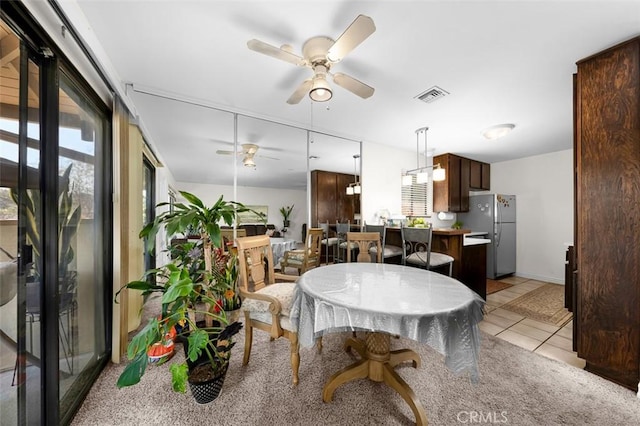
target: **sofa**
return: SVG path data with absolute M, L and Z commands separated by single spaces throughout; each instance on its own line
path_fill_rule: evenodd
M 238 229 L 243 229 L 246 231 L 246 235 L 249 236 L 262 235 L 267 234 L 267 231 L 273 231 L 270 236 L 275 237 L 280 237 L 280 233 L 276 229 L 275 225 L 271 224 L 265 224 L 259 223 L 261 224 L 244 224 L 238 225 Z

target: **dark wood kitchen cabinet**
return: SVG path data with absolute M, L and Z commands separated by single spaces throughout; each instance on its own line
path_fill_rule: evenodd
M 448 153 L 433 157 L 433 165 L 440 164 L 441 168 L 445 169 L 446 177 L 444 181 L 434 182 L 433 197 L 434 212 L 446 211 L 453 212 L 465 212 L 469 211 L 469 193 L 471 189 L 476 190 L 490 190 L 490 164 L 484 163 L 453 154 Z
M 469 183 L 470 189 L 475 190 L 490 190 L 490 165 L 476 160 L 470 160 Z
M 468 196 L 469 192 L 468 177 L 468 166 L 466 173 L 467 178 L 465 183 L 462 174 L 462 157 L 448 153 L 433 157 L 433 165 L 439 164 L 445 171 L 446 177 L 445 181 L 433 181 L 433 211 L 438 212 L 442 211 L 459 212 L 468 211 Z M 468 165 L 468 159 L 466 164 Z
M 574 238 L 576 268 L 574 328 L 577 332 L 577 355 L 587 361 L 585 369 L 636 391 L 640 377 L 640 253 L 637 247 L 640 240 L 640 95 L 640 36 L 577 62 L 577 74 L 574 79 L 574 110 L 575 213 L 576 231 Z
M 349 221 L 354 224 L 355 214 L 360 212 L 360 195 L 346 195 L 346 189 L 349 184 L 354 182 L 354 176 L 340 173 L 317 170 L 311 171 L 311 219 L 313 227 L 326 222 L 335 224 L 336 221 Z

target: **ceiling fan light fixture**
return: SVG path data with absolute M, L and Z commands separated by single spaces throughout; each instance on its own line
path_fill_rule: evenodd
M 256 167 L 256 165 L 252 156 L 248 156 L 243 159 L 243 165 L 246 167 Z
M 482 132 L 483 137 L 489 140 L 494 140 L 505 136 L 513 130 L 516 124 L 506 123 L 505 124 L 501 124 L 489 127 Z
M 316 102 L 326 102 L 332 98 L 332 91 L 326 79 L 325 75 L 316 75 L 313 79 L 313 84 L 311 89 L 309 95 L 312 100 Z

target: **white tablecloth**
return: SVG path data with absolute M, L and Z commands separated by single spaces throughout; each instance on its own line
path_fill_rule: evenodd
M 445 356 L 445 363 L 455 373 L 469 372 L 473 381 L 478 379 L 479 323 L 483 317 L 484 300 L 460 282 L 452 278 L 423 269 L 390 264 L 360 263 L 342 263 L 312 269 L 301 276 L 297 283 L 290 316 L 293 324 L 297 326 L 300 345 L 311 347 L 317 338 L 328 332 L 355 330 L 381 331 L 409 338 L 427 344 Z
M 294 239 L 278 238 L 270 238 L 273 257 L 275 265 L 278 265 L 284 256 L 284 253 L 289 250 L 293 250 L 296 249 L 297 244 Z

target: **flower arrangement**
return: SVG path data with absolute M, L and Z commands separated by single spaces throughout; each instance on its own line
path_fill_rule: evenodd
M 211 283 L 211 288 L 215 297 L 217 298 L 217 303 L 214 308 L 217 314 L 221 310 L 228 311 L 232 311 L 240 308 L 241 304 L 240 295 L 238 289 L 238 277 L 239 269 L 237 255 L 230 250 L 225 252 L 221 247 L 214 249 Z

